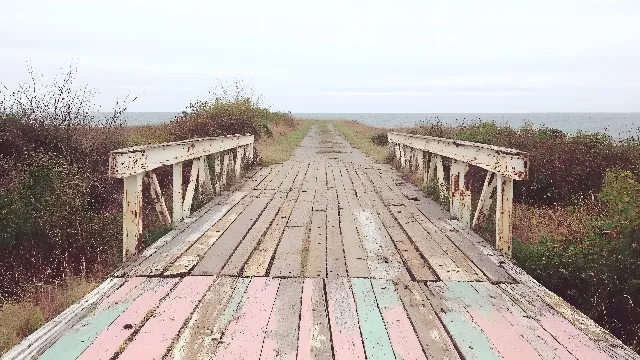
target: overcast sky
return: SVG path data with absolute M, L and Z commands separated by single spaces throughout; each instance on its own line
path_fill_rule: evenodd
M 0 82 L 10 87 L 27 78 L 27 63 L 46 76 L 60 72 L 72 62 L 78 65 L 80 82 L 98 90 L 97 103 L 108 108 L 117 98 L 129 94 L 139 97 L 129 108 L 133 111 L 181 111 L 191 101 L 205 97 L 218 81 L 240 77 L 264 97 L 265 103 L 277 109 L 295 112 L 530 112 L 563 111 L 640 111 L 640 0 L 601 0 L 514 0 L 372 1 L 340 0 L 244 1 L 240 0 L 176 1 L 67 1 L 0 0 Z

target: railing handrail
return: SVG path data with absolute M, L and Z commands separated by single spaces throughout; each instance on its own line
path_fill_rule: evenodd
M 254 143 L 254 135 L 230 135 L 223 137 L 213 137 L 193 139 L 189 140 L 156 144 L 131 147 L 115 150 L 110 153 L 109 164 L 109 175 L 118 178 L 124 178 L 129 176 L 146 172 L 162 166 L 174 164 L 242 146 Z
M 492 202 L 492 192 L 496 191 L 496 248 L 510 258 L 512 249 L 511 228 L 511 220 L 513 208 L 513 180 L 526 180 L 528 176 L 529 157 L 527 153 L 518 150 L 477 143 L 428 136 L 424 136 L 393 132 L 387 134 L 391 150 L 401 166 L 423 173 L 424 183 L 435 182 L 438 186 L 441 200 L 448 197 L 450 213 L 464 225 L 475 229 L 484 224 Z M 471 218 L 471 189 L 468 177 L 469 164 L 488 170 L 483 189 L 480 195 L 473 220 Z M 444 165 L 449 164 L 443 159 L 450 159 L 449 178 L 448 184 L 445 178 Z
M 231 135 L 223 137 L 212 137 L 126 148 L 112 151 L 109 160 L 109 176 L 124 179 L 123 207 L 123 261 L 135 255 L 141 250 L 142 238 L 142 211 L 143 181 L 149 185 L 158 215 L 165 225 L 177 224 L 191 214 L 191 208 L 196 190 L 201 194 L 219 194 L 227 183 L 228 175 L 240 176 L 242 168 L 252 164 L 254 152 L 254 135 Z M 172 166 L 172 210 L 170 214 L 154 170 L 165 165 Z M 183 162 L 191 160 L 188 185 L 183 193 Z
M 528 176 L 528 153 L 513 149 L 484 144 L 429 136 L 425 136 L 394 132 L 390 132 L 388 135 L 389 142 L 398 143 L 433 153 L 483 168 L 489 171 L 503 175 L 516 180 L 526 180 Z

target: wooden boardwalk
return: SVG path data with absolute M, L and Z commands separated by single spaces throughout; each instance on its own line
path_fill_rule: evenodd
M 258 170 L 232 190 L 201 209 L 87 296 L 8 353 L 7 358 L 28 358 L 41 354 L 41 359 L 271 359 L 276 358 L 325 359 L 639 359 L 637 355 L 582 314 L 551 293 L 459 223 L 412 185 L 405 183 L 390 166 L 377 164 L 349 145 L 333 128 L 324 134 L 314 127 L 290 161 Z

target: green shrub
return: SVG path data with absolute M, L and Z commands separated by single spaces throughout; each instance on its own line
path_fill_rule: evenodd
M 521 267 L 548 288 L 582 311 L 628 344 L 640 350 L 640 220 L 637 215 L 640 208 L 640 186 L 631 173 L 626 171 L 608 171 L 601 191 L 598 197 L 606 210 L 603 214 L 591 220 L 591 231 L 583 238 L 556 239 L 545 238 L 535 243 L 522 243 L 514 240 L 514 257 Z
M 371 140 L 374 145 L 381 146 L 387 146 L 388 144 L 388 140 L 387 133 L 385 132 L 382 132 L 371 135 Z

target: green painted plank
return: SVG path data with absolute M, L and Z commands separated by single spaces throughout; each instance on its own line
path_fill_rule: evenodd
M 76 359 L 97 337 L 106 328 L 126 310 L 134 300 L 129 300 L 109 308 L 105 309 L 85 318 L 64 335 L 39 358 L 43 360 L 53 360 Z
M 225 310 L 219 319 L 215 327 L 219 331 L 223 331 L 231 321 L 233 317 L 237 311 L 240 305 L 242 299 L 246 291 L 251 280 L 251 278 L 240 278 L 237 282 L 233 293 Z
M 459 314 L 455 312 L 449 312 L 440 315 L 441 319 L 463 355 L 465 359 L 470 360 L 476 359 L 483 360 L 501 359 L 494 351 L 489 340 L 482 331 L 470 321 Z
M 394 352 L 383 320 L 377 305 L 373 288 L 370 279 L 355 278 L 351 280 L 356 303 L 361 332 L 365 347 L 365 351 L 368 359 L 395 359 Z

